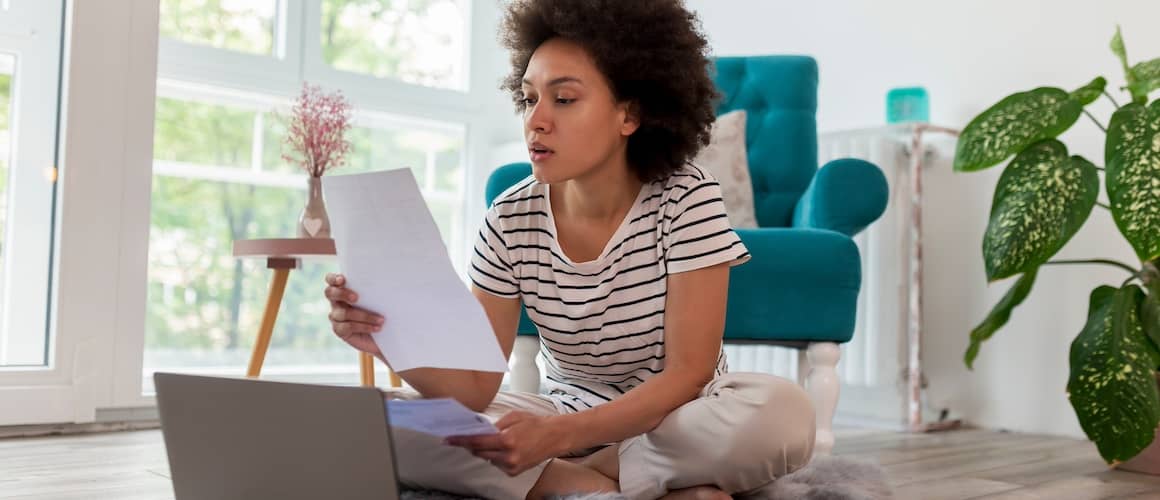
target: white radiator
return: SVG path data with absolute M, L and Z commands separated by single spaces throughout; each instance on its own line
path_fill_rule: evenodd
M 891 199 L 883 216 L 855 238 L 862 259 L 862 286 L 858 301 L 855 330 L 852 341 L 842 346 L 841 358 L 837 368 L 842 385 L 838 408 L 838 419 L 879 422 L 888 427 L 904 421 L 904 375 L 906 311 L 905 247 L 906 211 L 897 207 L 906 207 L 905 190 L 895 186 L 906 186 L 908 154 L 908 136 L 898 128 L 884 127 L 873 129 L 819 134 L 819 164 L 842 158 L 858 158 L 872 162 L 881 168 L 891 189 Z M 728 356 L 730 371 L 751 371 L 775 374 L 792 380 L 797 377 L 798 351 L 787 348 L 753 345 L 727 345 L 725 349 Z

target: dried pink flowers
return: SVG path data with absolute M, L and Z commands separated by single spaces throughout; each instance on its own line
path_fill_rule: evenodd
M 320 86 L 305 83 L 292 108 L 290 118 L 288 123 L 282 158 L 291 163 L 298 165 L 312 177 L 321 177 L 324 173 L 345 163 L 345 155 L 351 151 L 351 143 L 345 139 L 345 134 L 351 127 L 351 105 L 339 90 L 331 94 L 323 92 Z

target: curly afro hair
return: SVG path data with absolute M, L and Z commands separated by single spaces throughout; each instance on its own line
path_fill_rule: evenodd
M 628 138 L 627 162 L 643 182 L 665 178 L 691 160 L 702 147 L 709 144 L 711 126 L 715 118 L 715 107 L 719 95 L 711 78 L 708 42 L 695 15 L 686 9 L 681 0 L 512 0 L 502 24 L 500 40 L 511 53 L 512 72 L 502 81 L 501 89 L 511 93 L 517 112 L 525 112 L 521 87 L 522 79 L 534 51 L 547 40 L 560 37 L 584 47 L 608 81 L 613 94 L 619 102 L 635 102 L 640 114 L 640 127 Z

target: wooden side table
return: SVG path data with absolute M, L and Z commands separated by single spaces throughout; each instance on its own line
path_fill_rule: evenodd
M 288 238 L 284 239 L 264 239 L 236 240 L 233 245 L 233 256 L 239 258 L 266 258 L 267 268 L 274 271 L 257 338 L 255 342 L 247 372 L 247 377 L 258 377 L 268 348 L 290 271 L 300 267 L 302 259 L 327 259 L 336 255 L 334 240 L 329 238 Z M 359 353 L 361 385 L 371 387 L 375 386 L 374 369 L 374 358 L 368 353 Z M 401 380 L 397 374 L 390 372 L 391 387 L 401 387 Z

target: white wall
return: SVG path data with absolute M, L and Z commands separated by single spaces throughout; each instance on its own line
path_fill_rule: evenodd
M 915 0 L 832 0 L 823 2 L 715 0 L 687 0 L 701 18 L 717 55 L 808 54 L 818 59 L 821 73 L 818 118 L 821 131 L 873 126 L 884 122 L 884 96 L 891 86 L 924 85 L 931 96 L 932 122 L 960 128 L 973 116 L 1009 93 L 1046 85 L 1073 89 L 1102 74 L 1114 89 L 1123 84 L 1122 73 L 1107 46 L 1117 23 L 1122 25 L 1131 62 L 1160 56 L 1159 3 L 1121 0 L 1103 2 L 1028 0 L 921 1 Z M 943 163 L 926 175 L 925 370 L 930 382 L 929 403 L 984 427 L 1082 436 L 1065 394 L 1069 342 L 1084 325 L 1089 289 L 1103 283 L 1118 285 L 1126 274 L 1113 268 L 1060 266 L 1043 271 L 1030 298 L 1014 314 L 1011 322 L 984 346 L 973 373 L 961 363 L 969 332 L 1011 284 L 1007 281 L 987 287 L 982 266 L 981 239 L 998 169 L 976 174 L 955 174 Z M 1062 258 L 1111 257 L 1131 263 L 1136 261 L 1106 213 L 1098 207 L 1084 229 L 1058 256 Z M 1062 138 L 1074 151 L 1102 166 L 1102 133 L 1085 118 Z M 1105 122 L 1112 108 L 1104 98 L 1089 108 Z M 1128 99 L 1114 91 L 1121 104 Z

